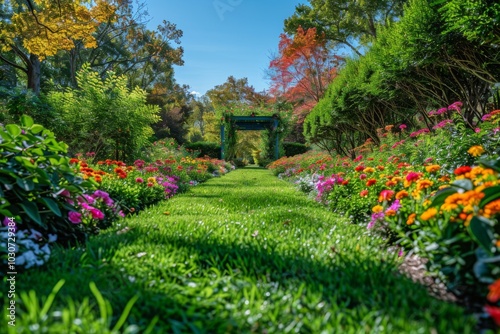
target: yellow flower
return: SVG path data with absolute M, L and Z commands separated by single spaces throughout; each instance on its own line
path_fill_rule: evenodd
M 371 173 L 375 172 L 375 169 L 371 167 L 367 167 L 362 171 L 365 173 Z
M 470 147 L 468 151 L 467 152 L 472 155 L 472 156 L 477 157 L 483 154 L 485 151 L 483 147 L 479 145 L 475 145 L 475 146 Z
M 381 205 L 377 205 L 373 207 L 372 210 L 374 213 L 378 213 L 383 211 L 383 207 Z
M 149 183 L 156 184 L 156 180 L 155 177 L 150 177 L 147 179 L 147 183 Z
M 433 208 L 430 208 L 423 213 L 422 213 L 420 218 L 425 221 L 426 221 L 436 216 L 438 212 L 436 208 L 432 207 Z
M 428 173 L 434 173 L 440 170 L 441 167 L 438 165 L 428 165 L 430 166 L 426 166 L 425 168 Z

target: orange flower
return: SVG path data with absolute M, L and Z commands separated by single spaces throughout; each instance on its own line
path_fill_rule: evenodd
M 397 182 L 392 180 L 390 180 L 385 183 L 385 184 L 387 187 L 391 187 L 397 185 Z
M 406 224 L 409 225 L 413 224 L 415 222 L 416 214 L 417 213 L 413 213 L 409 215 L 407 219 Z
M 428 173 L 434 173 L 439 171 L 441 167 L 438 165 L 428 165 L 430 166 L 426 166 L 425 168 Z
M 69 161 L 70 164 L 75 164 L 79 162 L 80 161 L 76 158 L 71 158 Z
M 426 221 L 436 216 L 438 212 L 436 208 L 429 208 L 429 209 L 425 211 L 425 212 L 421 214 L 420 218 L 425 221 Z
M 489 292 L 487 296 L 488 301 L 495 303 L 500 299 L 500 279 L 497 279 L 496 281 L 488 286 Z
M 407 191 L 403 190 L 402 190 L 397 193 L 396 194 L 395 198 L 399 200 L 401 199 L 409 196 L 409 193 Z
M 396 211 L 392 209 L 389 209 L 385 211 L 385 215 L 388 216 L 394 216 L 396 215 Z
M 472 156 L 477 157 L 483 154 L 485 151 L 483 147 L 479 145 L 475 145 L 475 146 L 470 147 L 468 151 L 467 152 L 472 155 Z
M 381 205 L 377 205 L 373 207 L 372 210 L 375 213 L 379 213 L 383 211 L 383 207 Z
M 375 169 L 371 167 L 367 167 L 362 171 L 366 173 L 371 173 L 375 172 Z
M 417 183 L 417 189 L 420 190 L 426 189 L 430 187 L 434 184 L 434 182 L 426 179 L 422 180 L 418 180 Z

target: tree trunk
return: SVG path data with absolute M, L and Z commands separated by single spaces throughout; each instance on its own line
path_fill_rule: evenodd
M 41 62 L 37 55 L 30 54 L 29 61 L 27 64 L 27 73 L 28 81 L 27 88 L 32 90 L 37 96 L 40 92 L 41 67 Z

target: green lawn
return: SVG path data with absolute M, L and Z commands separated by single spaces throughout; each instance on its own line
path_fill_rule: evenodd
M 424 288 L 399 275 L 396 269 L 399 260 L 395 254 L 383 250 L 383 241 L 363 228 L 349 223 L 298 191 L 292 185 L 273 176 L 268 170 L 248 167 L 209 181 L 145 211 L 90 239 L 85 249 L 58 250 L 46 267 L 17 275 L 17 292 L 35 289 L 38 298 L 47 296 L 60 279 L 66 280 L 46 318 L 21 313 L 24 307 L 18 306 L 18 332 L 30 322 L 38 322 L 39 327 L 33 327 L 26 333 L 34 333 L 46 326 L 57 334 L 62 324 L 74 322 L 73 317 L 84 326 L 108 327 L 100 322 L 115 323 L 131 297 L 139 296 L 127 319 L 127 325 L 136 324 L 140 333 L 155 319 L 154 333 L 451 333 L 474 333 L 474 322 L 460 307 L 431 298 Z M 111 303 L 114 317 L 100 317 L 106 309 L 103 304 L 100 312 L 89 285 L 93 281 L 104 298 Z M 92 312 L 82 303 L 86 297 L 93 308 Z

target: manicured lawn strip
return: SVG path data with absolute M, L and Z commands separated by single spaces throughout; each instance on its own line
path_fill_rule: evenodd
M 313 333 L 469 333 L 474 332 L 474 322 L 460 307 L 430 298 L 424 288 L 399 275 L 395 269 L 399 260 L 395 254 L 380 250 L 383 240 L 368 233 L 364 228 L 350 224 L 263 169 L 246 168 L 234 171 L 221 178 L 212 179 L 205 183 L 154 207 L 91 239 L 84 250 L 59 250 L 45 268 L 19 275 L 16 282 L 18 291 L 34 289 L 39 296 L 48 295 L 55 284 L 63 278 L 66 282 L 56 298 L 57 307 L 66 306 L 68 297 L 77 302 L 87 296 L 91 301 L 95 301 L 88 284 L 93 281 L 106 299 L 110 301 L 117 318 L 129 300 L 138 293 L 139 297 L 127 321 L 145 327 L 157 315 L 159 319 L 153 332 L 236 333 L 254 332 L 283 333 L 290 332 Z

